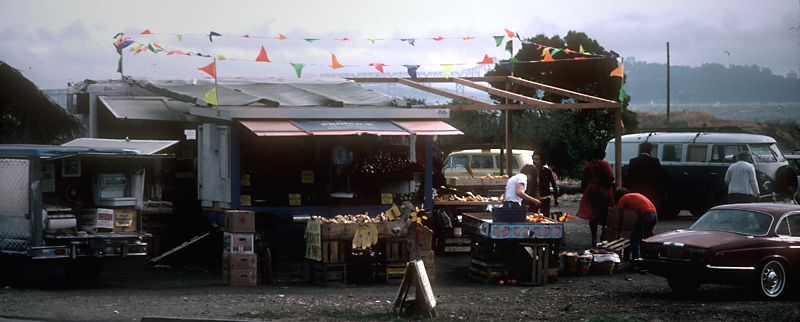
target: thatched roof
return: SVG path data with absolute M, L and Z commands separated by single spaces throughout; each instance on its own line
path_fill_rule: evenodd
M 49 144 L 62 143 L 76 137 L 84 130 L 80 121 L 46 95 L 32 82 L 28 79 L 18 70 L 0 60 L 0 143 L 18 143 Z

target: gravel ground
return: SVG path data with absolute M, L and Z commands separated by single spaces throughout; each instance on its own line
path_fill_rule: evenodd
M 146 316 L 162 316 L 246 320 L 398 320 L 391 313 L 391 303 L 399 287 L 395 285 L 369 285 L 330 287 L 313 286 L 303 283 L 284 283 L 248 288 L 228 287 L 223 284 L 217 272 L 167 268 L 149 268 L 138 262 L 109 262 L 99 285 L 81 288 L 67 288 L 49 281 L 56 276 L 38 273 L 17 272 L 27 278 L 15 278 L 0 289 L 0 319 L 72 321 L 137 321 Z M 473 320 L 620 321 L 679 321 L 692 320 L 715 321 L 797 321 L 800 317 L 800 307 L 796 296 L 776 302 L 757 301 L 742 289 L 724 286 L 703 286 L 694 298 L 679 298 L 672 295 L 664 279 L 651 275 L 632 272 L 619 272 L 612 275 L 583 277 L 563 276 L 556 281 L 540 287 L 524 287 L 481 284 L 467 278 L 468 255 L 449 255 L 437 257 L 437 277 L 432 287 L 437 298 L 436 319 L 450 321 Z M 567 223 L 567 250 L 581 250 L 589 246 L 588 226 L 584 220 Z M 686 227 L 694 221 L 691 217 L 659 222 L 656 233 Z M 556 210 L 574 212 L 578 201 L 567 198 Z

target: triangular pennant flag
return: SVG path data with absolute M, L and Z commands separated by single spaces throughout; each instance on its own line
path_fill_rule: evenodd
M 160 49 L 159 49 L 154 45 L 151 43 L 152 44 L 148 44 L 147 49 L 152 52 L 154 53 L 158 53 L 162 50 Z
M 383 40 L 384 39 L 374 38 L 369 38 L 366 40 L 373 44 L 377 41 Z
M 138 50 L 144 46 L 144 45 L 140 43 L 137 43 L 131 47 L 130 50 L 131 52 L 135 52 L 140 51 Z
M 373 67 L 381 73 L 384 73 L 383 66 L 385 66 L 385 64 L 375 62 L 377 63 L 371 63 L 368 65 Z
M 265 49 L 262 44 L 260 51 L 255 61 L 260 62 L 264 62 L 268 63 L 271 62 L 268 57 Z
M 452 70 L 453 64 L 441 64 L 444 70 L 444 76 L 445 78 L 449 78 Z
M 611 77 L 624 77 L 624 63 L 621 63 L 618 67 L 611 71 L 610 76 Z
M 188 54 L 180 50 L 172 50 L 168 52 L 167 51 L 166 55 L 173 55 L 177 54 L 182 55 L 188 55 Z
M 555 61 L 551 55 L 550 52 L 551 47 L 546 47 L 548 48 L 544 48 L 542 54 L 543 59 L 540 61 L 547 62 L 551 62 Z
M 415 46 L 415 38 L 403 38 L 399 40 L 404 41 L 411 45 L 411 46 Z
M 212 105 L 219 105 L 218 102 L 218 96 L 217 92 L 216 87 L 212 87 L 211 89 L 204 94 L 204 98 L 207 104 Z
M 506 36 L 493 36 L 494 39 L 496 43 L 496 47 L 499 47 L 502 43 L 505 37 Z
M 157 48 L 161 50 L 162 51 L 166 51 L 166 49 L 160 45 L 154 42 L 153 41 L 152 45 Z
M 342 41 L 348 41 L 351 39 L 347 37 L 341 37 L 343 38 L 338 38 L 335 40 Z
M 287 38 L 286 36 L 282 34 L 277 34 L 279 35 L 275 37 L 275 39 L 283 41 L 282 40 L 288 39 Z
M 340 68 L 345 66 L 341 64 L 340 63 L 335 54 L 331 53 L 332 59 L 331 57 L 332 61 L 331 65 L 328 65 L 333 69 L 335 69 Z
M 585 52 L 583 47 L 581 46 L 583 45 L 579 45 L 579 53 L 584 54 Z
M 504 28 L 504 30 L 509 38 L 513 38 L 517 35 L 516 34 L 515 32 L 508 29 Z
M 243 38 L 252 38 L 252 36 L 248 34 L 246 34 L 241 37 Z
M 198 69 L 204 72 L 205 72 L 214 78 L 216 78 L 217 77 L 216 72 L 216 61 L 212 61 L 211 63 L 203 67 L 199 68 Z
M 441 36 L 437 36 L 437 37 L 431 39 L 435 41 L 440 41 L 445 39 L 445 38 Z
M 222 60 L 226 60 L 226 57 L 224 55 L 220 54 L 218 55 L 217 56 L 217 60 L 222 61 Z
M 181 34 L 176 34 L 176 37 L 179 42 L 182 42 L 183 38 L 183 35 Z
M 213 42 L 213 40 L 212 36 L 222 36 L 222 35 L 216 32 L 212 31 L 210 31 L 209 36 L 208 34 L 210 42 Z
M 554 47 L 550 53 L 551 57 L 552 56 L 561 51 L 561 49 L 555 48 Z
M 565 51 L 564 52 L 568 54 L 572 54 L 576 53 L 576 52 L 568 48 L 563 50 Z
M 476 64 L 493 64 L 494 62 L 492 58 L 487 55 L 489 54 L 485 54 L 485 55 L 482 61 L 481 61 Z
M 138 55 L 139 54 L 145 50 L 148 49 L 148 46 L 147 46 L 141 45 L 143 46 L 138 47 L 135 51 L 134 53 Z
M 623 88 L 621 87 L 619 92 L 618 101 L 619 102 L 624 102 L 625 99 L 627 95 Z
M 148 29 L 146 29 L 139 34 L 143 34 L 142 35 L 148 34 L 152 34 L 150 30 Z
M 293 67 L 298 78 L 302 77 L 301 76 L 302 71 L 305 65 L 306 64 L 298 63 L 290 63 L 292 67 Z
M 464 40 L 471 40 L 476 38 L 472 36 L 471 36 L 465 36 L 461 38 Z
M 114 40 L 121 38 L 122 35 L 123 37 L 123 33 L 120 32 L 116 34 L 111 38 L 114 39 L 116 39 Z
M 407 68 L 407 71 L 409 75 L 412 79 L 416 79 L 417 77 L 417 71 L 420 66 L 421 65 L 402 65 Z
M 518 64 L 519 62 L 520 61 L 516 58 L 518 57 L 512 57 L 509 61 L 510 64 Z
M 319 40 L 320 39 L 312 38 L 304 38 L 304 40 L 310 43 L 314 42 L 315 41 Z

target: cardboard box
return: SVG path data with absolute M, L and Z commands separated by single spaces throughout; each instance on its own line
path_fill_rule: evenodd
M 224 231 L 234 233 L 250 233 L 255 232 L 255 216 L 254 212 L 250 211 L 242 210 L 226 210 L 225 213 L 225 220 Z
M 240 270 L 257 270 L 258 264 L 258 256 L 255 254 L 236 254 L 227 252 L 223 252 L 222 259 L 222 266 L 223 270 L 226 269 L 233 271 Z
M 222 269 L 223 280 L 231 286 L 257 286 L 258 278 L 257 269 L 245 270 L 232 270 Z
M 114 226 L 113 230 L 116 232 L 137 232 L 138 230 L 139 214 L 137 210 L 132 208 L 114 208 L 114 213 L 113 220 Z
M 252 233 L 235 233 L 223 232 L 223 251 L 228 252 L 232 254 L 254 254 L 254 243 L 255 235 Z
M 98 231 L 110 231 L 114 229 L 114 209 L 98 208 L 94 210 L 96 214 L 97 218 L 95 226 Z

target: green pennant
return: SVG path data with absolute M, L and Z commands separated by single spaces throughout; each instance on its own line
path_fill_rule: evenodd
M 627 95 L 623 88 L 621 86 L 618 98 L 618 101 L 622 103 L 625 99 Z
M 558 51 L 559 52 L 563 50 L 557 48 L 553 48 L 551 52 L 550 51 L 551 57 L 555 55 Z
M 519 62 L 519 61 L 516 57 L 512 57 L 509 61 L 510 64 L 518 64 Z
M 305 64 L 299 63 L 290 63 L 291 65 L 294 69 L 298 78 L 300 78 L 302 73 L 303 67 L 304 69 Z
M 496 43 L 496 47 L 499 47 L 502 43 L 505 37 L 506 36 L 493 36 L 494 39 Z
M 304 38 L 304 40 L 310 43 L 314 43 L 312 42 L 316 41 L 320 39 L 312 38 Z

